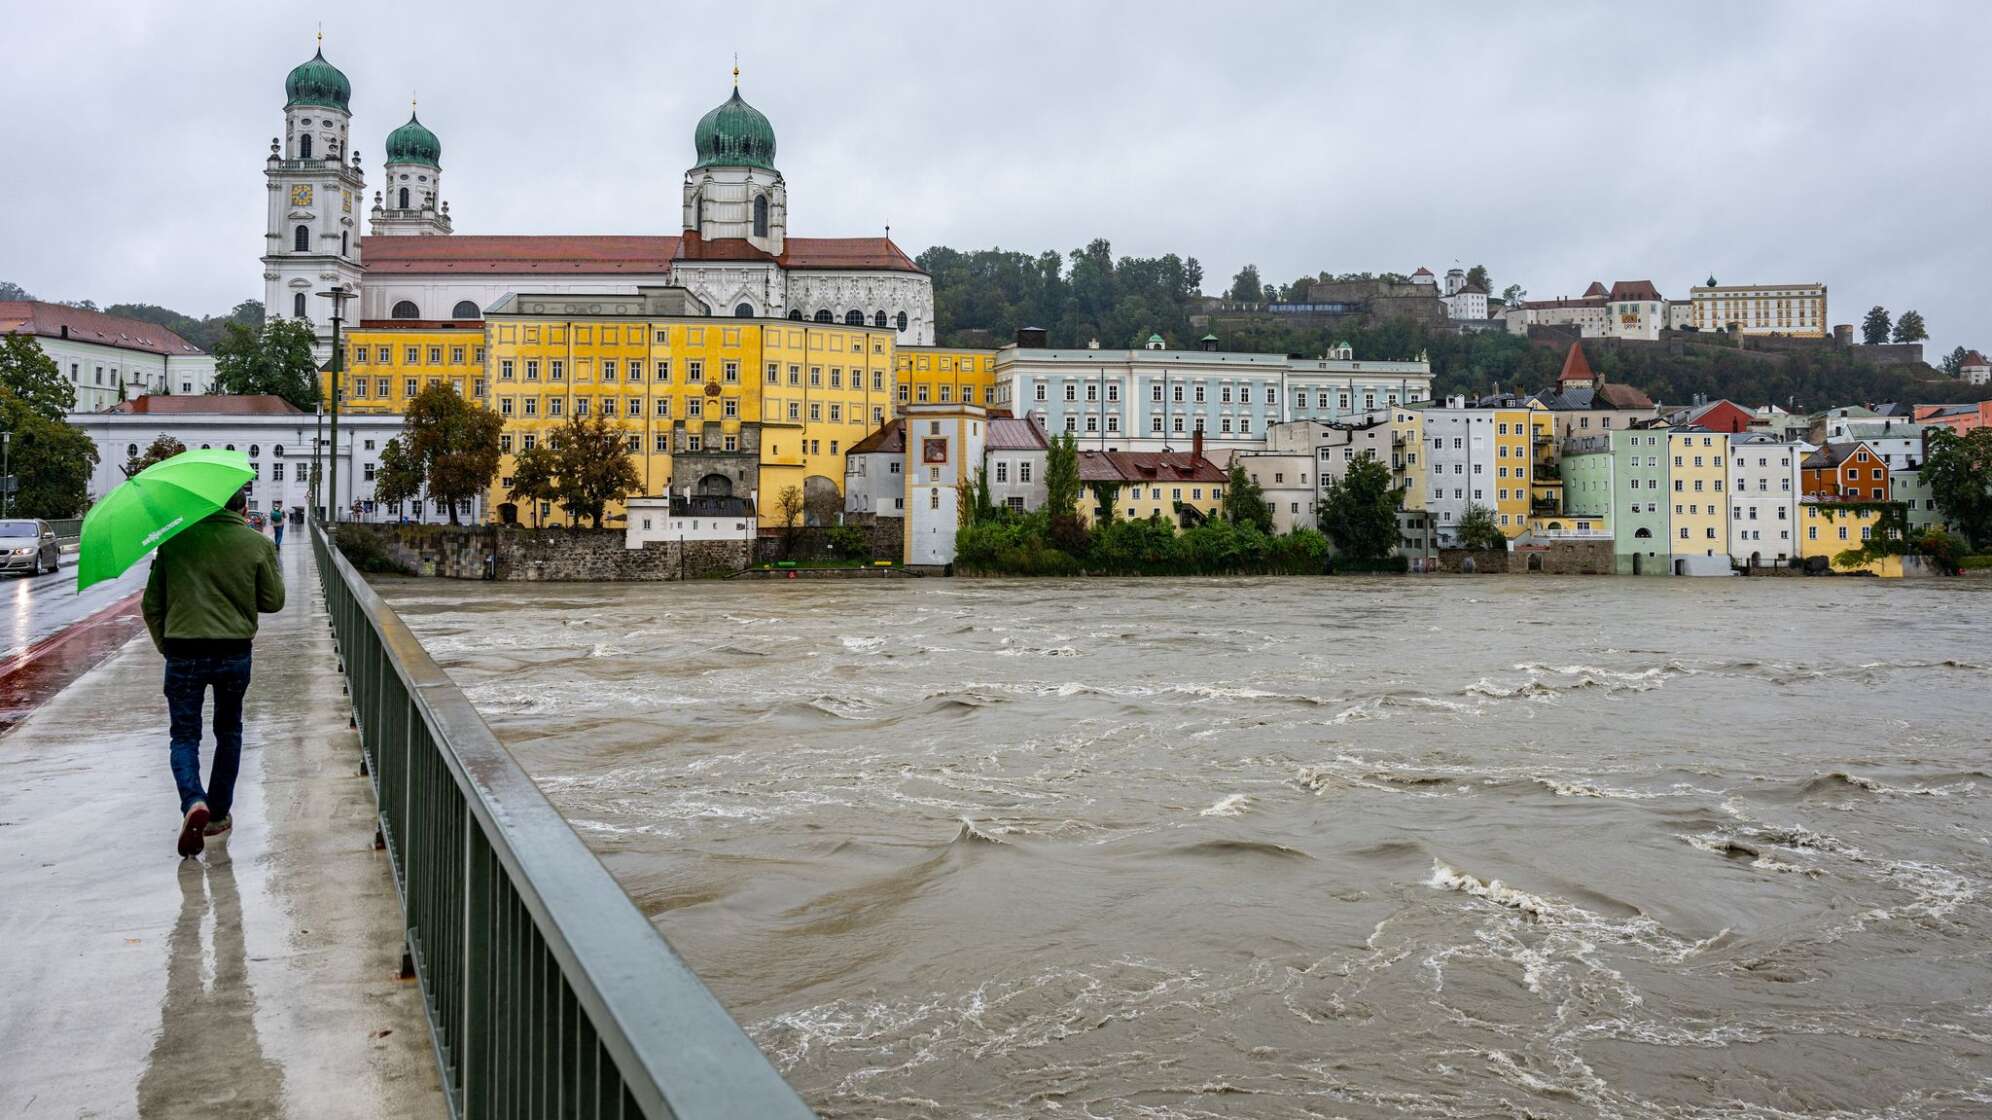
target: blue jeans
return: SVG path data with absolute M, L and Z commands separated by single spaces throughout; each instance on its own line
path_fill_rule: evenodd
M 197 801 L 206 801 L 213 820 L 229 815 L 239 767 L 243 726 L 243 701 L 251 680 L 251 653 L 167 658 L 163 685 L 170 712 L 171 767 L 180 797 L 180 810 L 183 814 Z M 206 790 L 200 780 L 200 752 L 205 692 L 212 686 L 215 697 L 213 725 L 217 743 Z

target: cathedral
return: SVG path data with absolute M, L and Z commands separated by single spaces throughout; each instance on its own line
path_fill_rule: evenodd
M 440 185 L 442 143 L 415 113 L 386 137 L 379 184 L 369 199 L 360 156 L 351 139 L 350 82 L 319 50 L 285 79 L 284 135 L 273 140 L 266 164 L 268 211 L 264 265 L 266 315 L 311 320 L 329 345 L 330 302 L 317 295 L 338 285 L 359 295 L 346 320 L 473 321 L 509 293 L 627 293 L 659 285 L 685 288 L 712 316 L 799 320 L 892 329 L 901 346 L 933 345 L 933 290 L 929 276 L 887 237 L 811 238 L 789 236 L 786 181 L 775 165 L 776 141 L 771 123 L 734 88 L 729 99 L 700 118 L 692 136 L 697 161 L 683 175 L 680 232 L 674 235 L 458 235 Z

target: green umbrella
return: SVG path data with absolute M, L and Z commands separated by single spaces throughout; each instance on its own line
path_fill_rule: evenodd
M 109 493 L 89 510 L 82 524 L 77 570 L 77 591 L 120 575 L 150 551 L 221 507 L 255 474 L 243 452 L 203 449 L 183 452 L 143 470 Z

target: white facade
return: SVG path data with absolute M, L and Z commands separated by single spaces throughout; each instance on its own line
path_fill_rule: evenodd
M 1471 504 L 1485 507 L 1491 516 L 1497 512 L 1491 489 L 1495 460 L 1494 410 L 1470 408 L 1459 398 L 1450 398 L 1446 407 L 1424 409 L 1422 431 L 1427 462 L 1425 506 L 1437 546 L 1452 547 L 1458 542 L 1458 528 Z
M 212 390 L 215 368 L 214 357 L 203 353 L 166 354 L 62 338 L 35 336 L 36 343 L 55 363 L 74 389 L 76 412 L 97 412 L 142 395 L 161 393 L 186 395 L 205 394 Z
M 988 414 L 978 406 L 916 404 L 903 407 L 905 450 L 905 564 L 939 566 L 951 563 L 955 555 L 955 536 L 960 524 L 957 483 L 984 463 Z
M 1729 555 L 1734 564 L 1745 567 L 1781 565 L 1797 554 L 1797 502 L 1801 494 L 1799 468 L 1809 446 L 1763 432 L 1730 435 Z
M 329 354 L 331 301 L 317 295 L 338 285 L 359 293 L 363 280 L 358 209 L 363 204 L 364 180 L 357 157 L 347 160 L 350 114 L 336 108 L 301 104 L 285 108 L 286 136 L 273 144 L 266 162 L 266 244 L 262 255 L 265 317 L 305 319 L 316 325 L 323 353 Z
M 1920 470 L 1924 456 L 1924 433 L 1929 425 L 1898 419 L 1874 419 L 1854 420 L 1828 419 L 1825 430 L 1825 441 L 1831 443 L 1856 441 L 1865 443 L 1893 471 Z
M 902 517 L 905 511 L 905 458 L 903 448 L 895 444 L 893 449 L 873 452 L 854 451 L 845 455 L 845 479 L 844 483 L 845 511 L 850 514 L 862 514 L 887 517 Z
M 758 531 L 756 497 L 744 498 L 633 497 L 626 500 L 626 549 L 639 549 L 650 543 L 712 541 L 755 541 Z
M 1305 420 L 1338 421 L 1429 398 L 1432 375 L 1427 361 L 1371 361 L 1339 357 L 1289 359 L 1282 355 L 1196 350 L 1109 350 L 1027 349 L 1011 346 L 999 350 L 996 361 L 996 405 L 1037 420 L 1051 436 L 1072 432 L 1081 449 L 1147 452 L 1187 448 L 1199 426 L 1210 451 L 1264 451 L 1273 425 Z
M 1992 383 L 1992 364 L 1977 352 L 1973 350 L 1959 367 L 1958 376 L 1969 385 L 1982 386 Z
M 97 412 L 69 414 L 67 421 L 93 439 L 100 457 L 87 489 L 92 502 L 126 480 L 121 466 L 163 434 L 177 439 L 189 449 L 214 448 L 244 451 L 257 472 L 248 507 L 254 511 L 303 511 L 312 506 L 311 472 L 317 438 L 329 439 L 330 432 L 319 415 L 302 413 L 268 414 Z M 402 433 L 402 417 L 389 414 L 341 416 L 336 470 L 342 518 L 380 522 L 401 519 L 428 522 L 448 522 L 448 507 L 423 497 L 406 505 L 373 502 L 373 482 L 382 448 Z M 458 518 L 473 524 L 482 522 L 481 499 L 460 505 Z M 321 471 L 328 483 L 332 475 L 328 446 L 320 451 Z M 330 497 L 321 489 L 319 502 Z M 351 504 L 361 503 L 357 516 Z
M 1258 486 L 1271 514 L 1275 533 L 1286 533 L 1298 527 L 1318 528 L 1317 506 L 1322 493 L 1313 453 L 1307 450 L 1289 451 L 1233 451 L 1225 468 L 1242 467 L 1248 479 Z
M 1802 337 L 1824 337 L 1827 333 L 1827 286 L 1822 283 L 1709 285 L 1690 288 L 1691 322 L 1698 330 L 1720 332 L 1735 327 L 1741 334 L 1756 335 L 1778 334 Z
M 1488 316 L 1488 293 L 1482 288 L 1468 283 L 1465 271 L 1455 267 L 1446 273 L 1441 300 L 1447 306 L 1449 317 L 1454 320 L 1485 320 Z

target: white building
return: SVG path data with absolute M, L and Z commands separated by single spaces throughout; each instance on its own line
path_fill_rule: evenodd
M 1072 432 L 1082 450 L 1153 452 L 1184 449 L 1200 427 L 1212 452 L 1265 450 L 1272 425 L 1303 420 L 1342 420 L 1429 398 L 1432 375 L 1428 361 L 1359 361 L 1345 343 L 1320 358 L 1219 351 L 1214 341 L 1197 350 L 1168 350 L 1158 335 L 1140 350 L 1067 349 L 1006 345 L 996 357 L 996 405 L 1035 420 L 1051 436 Z
M 1248 477 L 1259 485 L 1274 516 L 1275 528 L 1282 533 L 1296 527 L 1318 528 L 1317 505 L 1326 496 L 1330 484 L 1344 479 L 1352 462 L 1366 457 L 1391 465 L 1393 445 L 1389 412 L 1380 411 L 1340 421 L 1294 421 L 1274 425 L 1264 450 L 1235 452 L 1231 462 L 1245 467 Z
M 1690 288 L 1691 323 L 1699 331 L 1723 332 L 1734 328 L 1742 334 L 1824 338 L 1827 334 L 1827 285 L 1820 283 L 1718 285 L 1711 276 L 1709 284 Z
M 0 335 L 17 333 L 32 337 L 75 390 L 75 412 L 95 412 L 146 394 L 206 394 L 212 389 L 215 359 L 165 327 L 134 319 L 42 301 L 0 301 Z
M 1780 566 L 1797 554 L 1798 500 L 1801 494 L 1799 466 L 1811 446 L 1763 431 L 1730 435 L 1729 555 L 1734 564 L 1745 567 Z
M 1451 397 L 1440 407 L 1423 409 L 1422 432 L 1427 459 L 1425 508 L 1437 547 L 1454 547 L 1458 541 L 1458 528 L 1469 506 L 1478 504 L 1494 514 L 1497 505 L 1492 492 L 1495 459 L 1494 410 L 1469 407 L 1463 397 Z
M 996 417 L 989 419 L 985 447 L 984 466 L 992 504 L 1020 511 L 1042 508 L 1047 496 L 1044 472 L 1047 464 L 1049 449 L 1048 437 L 1041 427 L 1029 418 L 1020 419 Z
M 1976 350 L 1972 350 L 1961 360 L 1958 371 L 1958 377 L 1973 386 L 1983 386 L 1992 383 L 1992 361 Z
M 173 396 L 144 396 L 107 411 L 69 414 L 67 421 L 93 439 L 100 457 L 87 489 L 93 502 L 126 480 L 121 467 L 165 434 L 191 449 L 214 448 L 246 452 L 256 473 L 249 504 L 251 511 L 301 513 L 313 506 L 312 467 L 319 462 L 321 478 L 328 483 L 336 474 L 342 518 L 375 521 L 410 520 L 445 523 L 449 518 L 446 504 L 421 497 L 409 503 L 375 503 L 372 492 L 381 450 L 402 432 L 402 416 L 391 414 L 341 415 L 336 468 L 331 465 L 329 417 L 303 412 L 276 396 Z M 459 503 L 459 521 L 482 523 L 481 500 Z M 317 503 L 330 499 L 321 489 Z
M 626 500 L 626 549 L 639 549 L 652 542 L 742 541 L 752 544 L 758 533 L 756 496 L 751 491 L 748 497 L 693 495 L 675 495 L 664 497 L 633 497 Z
M 1617 281 L 1609 289 L 1594 281 L 1581 297 L 1519 302 L 1503 312 L 1510 334 L 1526 334 L 1529 326 L 1577 326 L 1583 338 L 1606 337 L 1657 341 L 1661 330 L 1669 328 L 1680 315 L 1649 280 Z
M 1924 456 L 1925 433 L 1929 425 L 1896 418 L 1858 419 L 1843 417 L 1829 417 L 1825 423 L 1825 443 L 1864 442 L 1893 471 L 1916 471 L 1921 469 Z
M 975 405 L 912 404 L 901 408 L 905 431 L 904 564 L 940 567 L 953 562 L 959 519 L 957 484 L 984 463 L 988 421 L 986 410 Z
M 892 327 L 903 345 L 931 345 L 934 340 L 932 281 L 889 237 L 805 238 L 788 235 L 786 181 L 775 165 L 775 136 L 767 118 L 743 100 L 736 85 L 730 98 L 696 123 L 693 140 L 698 162 L 684 174 L 679 193 L 681 233 L 662 236 L 457 236 L 440 185 L 442 145 L 436 134 L 414 117 L 385 137 L 384 187 L 374 194 L 371 233 L 361 238 L 356 208 L 364 202 L 365 179 L 349 134 L 351 85 L 321 54 L 295 68 L 286 79 L 285 136 L 274 142 L 265 169 L 268 199 L 264 272 L 266 314 L 308 319 L 329 339 L 330 305 L 317 295 L 338 284 L 359 295 L 348 320 L 473 320 L 508 291 L 629 293 L 644 285 L 686 287 L 716 315 L 783 318 Z
M 893 419 L 845 451 L 845 513 L 886 517 L 903 517 L 905 513 L 905 456 L 904 423 L 903 419 Z
M 1465 271 L 1455 267 L 1447 272 L 1444 284 L 1444 294 L 1441 299 L 1448 309 L 1449 317 L 1454 320 L 1485 320 L 1488 316 L 1488 293 L 1483 286 L 1468 281 Z

